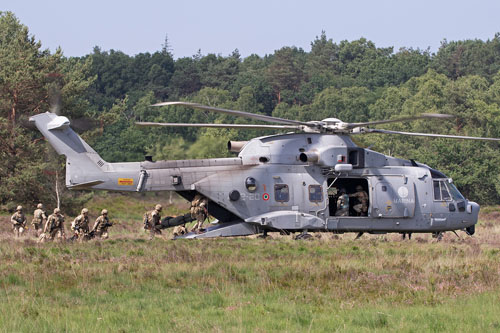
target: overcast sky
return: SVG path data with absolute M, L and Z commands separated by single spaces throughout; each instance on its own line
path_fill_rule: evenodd
M 311 42 L 323 31 L 337 43 L 343 40 L 354 40 L 364 37 L 374 42 L 377 47 L 394 46 L 396 51 L 401 47 L 410 47 L 437 51 L 442 40 L 492 39 L 496 32 L 500 32 L 500 0 L 477 0 L 473 1 L 457 0 L 345 0 L 341 1 L 299 0 L 251 0 L 247 1 L 227 0 L 178 0 L 174 1 L 90 0 L 81 1 L 61 0 L 1 0 L 0 11 L 12 11 L 44 47 L 54 51 L 59 45 L 66 56 L 81 56 L 91 53 L 95 45 L 104 50 L 120 50 L 130 55 L 161 50 L 166 34 L 175 58 L 193 56 L 200 48 L 202 54 L 213 53 L 228 56 L 236 47 L 244 58 L 254 53 L 261 56 L 272 53 L 283 46 L 298 46 L 309 52 Z

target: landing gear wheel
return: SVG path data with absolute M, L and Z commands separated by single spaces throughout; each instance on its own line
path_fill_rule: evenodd
M 257 238 L 264 239 L 272 239 L 272 236 L 268 235 L 268 233 L 266 229 L 262 234 L 257 236 Z
M 474 235 L 475 231 L 475 225 L 472 225 L 472 226 L 465 228 L 465 233 L 466 231 L 467 235 L 471 236 Z
M 444 233 L 445 232 L 434 232 L 432 235 L 432 236 L 434 239 L 435 237 L 438 242 L 442 240 Z
M 311 234 L 307 233 L 302 233 L 298 235 L 293 239 L 298 240 L 307 240 L 312 239 L 313 236 Z

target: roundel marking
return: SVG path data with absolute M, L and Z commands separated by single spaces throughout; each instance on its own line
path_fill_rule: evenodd
M 270 197 L 268 193 L 264 193 L 262 196 L 262 199 L 265 201 L 269 200 Z
M 398 195 L 402 198 L 406 198 L 408 196 L 409 192 L 408 193 L 408 188 L 404 186 L 402 186 L 398 188 Z

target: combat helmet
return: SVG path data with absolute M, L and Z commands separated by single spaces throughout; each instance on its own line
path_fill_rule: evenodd
M 22 211 L 23 207 L 19 205 L 18 207 L 17 205 L 16 211 Z
M 54 214 L 57 214 L 61 212 L 62 211 L 58 208 L 55 208 L 54 210 Z
M 155 210 L 160 211 L 158 212 L 162 211 L 162 206 L 159 204 L 158 203 L 155 207 Z
M 37 206 L 38 209 L 43 209 L 43 204 L 41 203 L 40 202 Z
M 107 209 L 103 209 L 101 212 L 101 215 L 107 215 L 108 214 L 108 210 Z
M 89 212 L 87 208 L 83 208 L 81 212 L 81 214 L 85 214 Z

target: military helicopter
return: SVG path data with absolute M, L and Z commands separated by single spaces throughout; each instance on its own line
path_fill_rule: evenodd
M 238 157 L 206 159 L 107 163 L 71 129 L 68 118 L 47 112 L 29 118 L 58 153 L 66 156 L 66 186 L 70 189 L 83 189 L 125 191 L 174 191 L 190 202 L 198 193 L 208 198 L 208 213 L 218 220 L 201 234 L 189 233 L 182 238 L 202 238 L 259 234 L 266 236 L 268 232 L 298 233 L 297 239 L 310 238 L 309 232 L 325 232 L 342 233 L 349 232 L 377 234 L 390 233 L 431 233 L 438 235 L 445 231 L 463 230 L 470 235 L 474 233 L 479 211 L 479 205 L 464 198 L 450 178 L 426 165 L 415 161 L 392 157 L 355 145 L 350 136 L 366 133 L 376 133 L 462 139 L 500 141 L 500 139 L 392 131 L 367 127 L 383 124 L 424 119 L 446 119 L 453 116 L 438 114 L 423 114 L 404 118 L 356 123 L 347 123 L 335 118 L 306 122 L 208 106 L 187 102 L 163 102 L 152 106 L 181 106 L 267 122 L 269 124 L 192 124 L 139 122 L 138 126 L 198 127 L 293 130 L 289 133 L 257 137 L 245 142 L 229 141 L 228 150 L 237 153 Z M 360 213 L 351 208 L 342 216 L 338 216 L 337 198 L 340 190 L 353 194 L 357 188 L 367 194 L 366 210 Z

